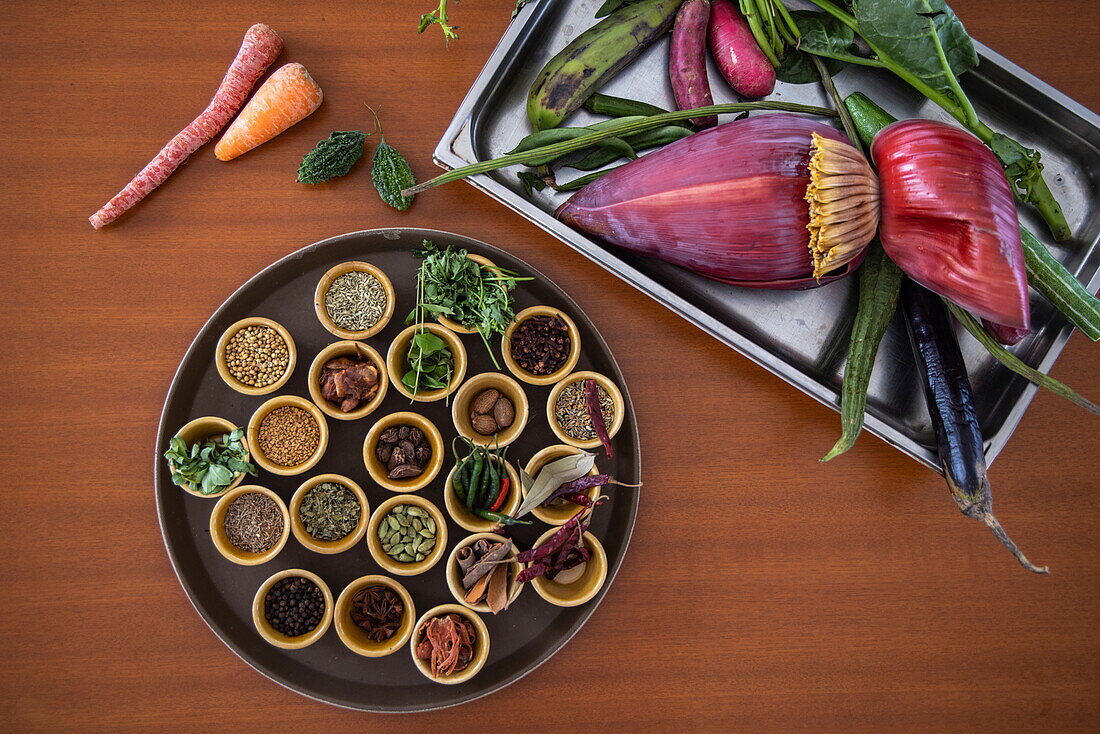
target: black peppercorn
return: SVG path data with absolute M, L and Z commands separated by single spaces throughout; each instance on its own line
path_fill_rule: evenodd
M 287 636 L 294 637 L 309 633 L 319 625 L 325 611 L 325 599 L 318 585 L 304 577 L 287 577 L 276 582 L 265 596 L 264 605 L 265 620 L 277 631 Z

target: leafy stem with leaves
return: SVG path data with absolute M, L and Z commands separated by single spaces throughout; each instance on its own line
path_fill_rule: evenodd
M 437 9 L 429 13 L 423 14 L 420 19 L 418 29 L 418 33 L 422 34 L 427 28 L 433 25 L 438 24 L 443 32 L 446 44 L 449 46 L 450 40 L 458 40 L 457 27 L 449 24 L 447 8 L 448 0 L 440 0 Z
M 257 475 L 256 467 L 248 460 L 248 452 L 244 442 L 245 429 L 237 428 L 230 432 L 219 436 L 210 436 L 189 446 L 179 434 L 170 440 L 168 450 L 163 454 L 171 469 L 173 483 L 179 486 L 188 486 L 194 491 L 204 495 L 214 495 L 223 491 L 241 474 Z

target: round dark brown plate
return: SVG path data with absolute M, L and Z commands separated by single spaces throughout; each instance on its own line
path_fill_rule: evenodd
M 382 332 L 366 341 L 384 355 L 414 304 L 417 260 L 411 253 L 424 239 L 482 254 L 498 265 L 537 278 L 518 285 L 515 311 L 538 303 L 555 306 L 571 314 L 581 332 L 583 350 L 577 370 L 597 370 L 617 382 L 627 406 L 625 423 L 614 441 L 615 457 L 610 461 L 598 450 L 597 466 L 628 484 L 641 481 L 637 428 L 627 387 L 611 352 L 593 324 L 564 291 L 527 264 L 504 251 L 469 238 L 436 230 L 386 229 L 345 234 L 305 247 L 263 270 L 238 289 L 203 326 L 181 362 L 168 393 L 158 431 L 155 477 L 159 521 L 170 559 L 182 585 L 201 616 L 226 645 L 259 672 L 298 693 L 339 706 L 381 712 L 422 711 L 459 704 L 499 690 L 533 670 L 562 647 L 586 621 L 608 590 L 625 554 L 637 512 L 638 490 L 608 487 L 609 500 L 597 510 L 590 530 L 601 540 L 609 559 L 608 579 L 598 596 L 578 608 L 558 608 L 542 600 L 533 589 L 526 589 L 510 609 L 498 616 L 483 615 L 490 633 L 491 649 L 487 665 L 470 681 L 450 687 L 429 681 L 415 668 L 407 645 L 386 658 L 363 658 L 346 649 L 332 628 L 320 641 L 301 651 L 285 651 L 265 643 L 252 626 L 251 605 L 256 589 L 270 575 L 284 568 L 304 568 L 321 575 L 336 596 L 355 577 L 383 572 L 371 558 L 365 540 L 343 554 L 328 556 L 308 551 L 292 537 L 274 561 L 253 568 L 234 565 L 217 553 L 206 529 L 215 500 L 193 497 L 171 483 L 162 454 L 172 434 L 195 416 L 218 415 L 243 426 L 260 404 L 274 395 L 293 394 L 308 398 L 306 375 L 314 355 L 336 339 L 321 326 L 313 310 L 316 281 L 332 266 L 348 260 L 364 260 L 380 267 L 392 280 L 398 296 L 394 318 Z M 272 318 L 292 332 L 299 354 L 294 374 L 284 387 L 272 395 L 249 397 L 233 391 L 217 376 L 213 352 L 224 328 L 252 314 Z M 455 434 L 448 404 L 412 403 L 391 388 L 381 408 L 358 422 L 327 419 L 331 436 L 326 455 L 313 470 L 297 477 L 278 477 L 263 471 L 246 481 L 271 488 L 287 501 L 304 479 L 322 473 L 344 474 L 362 485 L 373 509 L 393 494 L 371 482 L 362 461 L 362 441 L 375 420 L 395 411 L 410 410 L 426 415 L 440 429 L 447 444 Z M 524 385 L 532 410 L 527 427 L 508 452 L 508 459 L 521 468 L 536 451 L 557 442 L 546 421 L 545 404 L 551 386 Z M 445 583 L 445 562 L 417 577 L 399 578 L 412 595 L 418 615 L 436 605 L 454 601 Z M 495 369 L 478 335 L 462 336 L 470 361 L 467 377 Z M 420 493 L 445 511 L 441 488 L 453 460 L 449 457 L 438 477 Z M 527 548 L 548 527 L 532 517 L 533 525 L 515 530 L 518 546 Z M 448 518 L 449 549 L 467 533 Z

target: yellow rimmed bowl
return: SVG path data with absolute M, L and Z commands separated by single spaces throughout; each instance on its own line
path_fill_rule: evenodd
M 512 378 L 500 373 L 482 373 L 471 378 L 465 382 L 452 399 L 452 420 L 459 434 L 482 446 L 504 447 L 515 441 L 524 430 L 529 416 L 529 403 L 522 386 Z M 512 402 L 514 409 L 514 417 L 511 425 L 493 435 L 482 435 L 472 427 L 471 408 L 474 398 L 482 392 L 489 389 L 495 389 Z
M 561 580 L 564 574 L 569 574 L 572 570 L 566 571 L 556 579 L 550 580 L 540 576 L 533 579 L 530 583 L 541 597 L 551 604 L 562 607 L 571 607 L 580 605 L 589 601 L 599 592 L 606 580 L 608 569 L 608 563 L 605 551 L 599 540 L 589 532 L 584 532 L 582 543 L 592 552 L 592 558 L 584 564 L 583 569 L 577 578 Z M 552 527 L 535 542 L 534 547 L 539 547 L 560 529 Z
M 258 632 L 265 641 L 279 648 L 294 650 L 307 647 L 321 638 L 332 624 L 334 603 L 331 591 L 326 583 L 316 574 L 303 569 L 287 569 L 271 575 L 259 588 L 253 600 L 252 615 L 254 624 Z M 264 603 L 267 594 L 276 582 L 289 577 L 302 577 L 311 581 L 319 587 L 324 598 L 325 608 L 321 622 L 312 630 L 305 634 L 292 637 L 275 630 L 265 618 Z
M 312 400 L 322 412 L 334 419 L 348 421 L 360 419 L 375 411 L 382 403 L 388 390 L 389 382 L 385 360 L 374 348 L 357 341 L 345 340 L 328 345 L 318 353 L 311 364 L 308 375 L 308 390 Z M 343 356 L 355 356 L 369 359 L 379 371 L 379 380 L 378 389 L 374 398 L 351 411 L 345 412 L 322 396 L 320 380 L 323 367 L 329 360 Z
M 508 539 L 494 533 L 482 532 L 468 536 L 457 544 L 449 555 L 446 568 L 447 585 L 455 599 L 461 605 L 480 613 L 491 613 L 489 606 L 485 601 L 472 604 L 465 601 L 466 590 L 462 583 L 462 574 L 457 559 L 457 555 L 460 550 L 482 539 L 497 542 L 508 543 Z M 524 585 L 517 582 L 517 577 L 524 568 L 524 564 L 515 559 L 517 552 L 514 545 L 509 556 L 511 560 L 507 589 L 507 597 L 509 605 L 513 603 L 522 591 Z
M 438 474 L 442 466 L 445 455 L 445 449 L 441 434 L 432 422 L 422 415 L 407 411 L 390 414 L 378 420 L 367 433 L 363 445 L 363 460 L 370 476 L 376 483 L 392 492 L 415 492 L 428 485 Z M 406 479 L 394 480 L 388 477 L 389 469 L 377 458 L 376 449 L 380 435 L 390 427 L 406 425 L 418 428 L 427 439 L 433 454 L 419 476 Z
M 204 416 L 193 420 L 184 425 L 175 435 L 180 437 L 188 446 L 212 437 L 230 433 L 238 427 L 229 420 L 215 416 Z M 197 490 L 192 482 L 177 486 L 195 497 L 216 499 L 240 485 L 246 474 L 240 471 L 229 485 L 218 492 L 210 494 L 204 494 Z M 249 461 L 251 455 L 245 442 L 246 455 L 244 460 Z M 177 473 L 169 462 L 169 470 L 171 475 Z
M 320 278 L 315 291 L 315 313 L 324 328 L 341 339 L 350 340 L 366 339 L 378 333 L 387 326 L 394 312 L 396 297 L 392 283 L 383 271 L 372 264 L 360 261 L 349 261 L 332 267 Z M 342 328 L 335 323 L 329 314 L 325 302 L 327 292 L 335 279 L 351 271 L 364 272 L 374 276 L 380 283 L 386 295 L 387 303 L 382 315 L 371 327 L 363 330 L 353 331 Z
M 367 542 L 371 557 L 384 569 L 398 576 L 412 576 L 420 574 L 434 567 L 445 554 L 447 539 L 447 528 L 445 518 L 436 505 L 431 502 L 416 495 L 405 494 L 393 497 L 381 504 L 371 516 L 367 530 Z M 378 535 L 379 525 L 394 507 L 404 504 L 412 505 L 427 511 L 436 524 L 436 542 L 430 553 L 421 561 L 406 563 L 395 560 L 385 553 Z
M 607 377 L 599 373 L 591 371 L 578 371 L 567 376 L 554 385 L 549 394 L 546 406 L 547 420 L 552 431 L 563 443 L 583 449 L 592 449 L 602 446 L 599 438 L 584 440 L 572 438 L 562 429 L 555 416 L 555 405 L 563 390 L 572 383 L 592 379 L 610 395 L 614 406 L 611 424 L 606 427 L 609 437 L 614 438 L 622 426 L 625 416 L 624 399 L 618 387 Z
M 383 657 L 391 654 L 401 648 L 411 637 L 416 617 L 415 605 L 411 596 L 401 583 L 384 575 L 365 575 L 351 582 L 341 593 L 336 601 L 333 620 L 335 628 L 340 639 L 349 650 L 364 657 Z M 393 636 L 380 642 L 370 639 L 365 631 L 354 622 L 351 617 L 352 598 L 361 590 L 375 586 L 383 586 L 392 590 L 401 598 L 404 607 L 401 624 Z
M 323 474 L 311 478 L 302 483 L 292 496 L 289 509 L 291 529 L 295 537 L 303 546 L 312 551 L 323 554 L 339 554 L 355 546 L 362 538 L 366 531 L 370 515 L 369 503 L 366 495 L 359 485 L 348 477 L 337 474 Z M 359 521 L 354 529 L 344 537 L 334 541 L 319 540 L 310 535 L 300 517 L 300 511 L 303 500 L 310 490 L 326 482 L 336 483 L 345 487 L 354 494 L 360 505 Z
M 539 471 L 546 465 L 558 459 L 581 453 L 583 449 L 563 444 L 548 446 L 535 454 L 528 462 L 524 470 L 530 477 L 536 477 Z M 541 521 L 551 525 L 559 526 L 564 524 L 584 507 L 563 500 L 546 507 L 539 505 L 531 510 L 532 514 Z M 595 502 L 601 491 L 602 487 L 598 486 L 589 489 L 584 493 Z M 599 473 L 597 468 L 594 464 L 587 475 L 595 475 Z M 527 488 L 523 487 L 523 495 L 526 499 Z
M 257 396 L 272 393 L 286 384 L 295 369 L 297 356 L 296 345 L 288 330 L 280 324 L 270 319 L 259 317 L 249 317 L 237 321 L 225 330 L 220 338 L 215 351 L 216 368 L 223 381 L 234 390 L 246 395 Z M 265 326 L 274 329 L 284 341 L 288 352 L 288 363 L 280 378 L 269 385 L 261 387 L 250 386 L 234 377 L 229 370 L 225 355 L 226 348 L 230 340 L 241 330 L 250 326 Z
M 285 395 L 270 399 L 257 408 L 247 425 L 247 440 L 249 449 L 254 460 L 260 467 L 274 474 L 282 476 L 291 476 L 303 473 L 314 467 L 324 455 L 329 441 L 329 431 L 324 415 L 317 406 L 302 397 L 290 395 Z M 297 407 L 309 413 L 317 423 L 320 436 L 318 446 L 309 459 L 292 466 L 285 466 L 277 464 L 268 459 L 259 446 L 258 435 L 260 425 L 269 413 L 276 409 L 285 406 Z
M 483 668 L 488 657 L 490 643 L 488 630 L 484 622 L 476 613 L 459 604 L 443 604 L 430 609 L 421 616 L 415 624 L 412 639 L 409 647 L 414 664 L 421 673 L 434 682 L 446 685 L 458 684 L 469 680 Z M 432 618 L 446 615 L 452 613 L 460 615 L 474 626 L 476 637 L 473 658 L 465 669 L 447 676 L 437 678 L 431 674 L 429 663 L 418 658 L 416 651 L 424 625 Z
M 437 324 L 428 324 L 412 325 L 399 333 L 392 342 L 387 353 L 386 364 L 389 378 L 395 389 L 407 398 L 417 402 L 433 402 L 443 399 L 455 391 L 463 381 L 467 367 L 467 354 L 464 346 L 454 332 Z M 407 356 L 410 343 L 414 335 L 420 328 L 424 328 L 444 341 L 451 352 L 454 364 L 451 379 L 446 388 L 420 391 L 414 394 L 400 380 L 409 368 Z
M 581 338 L 579 330 L 574 321 L 562 310 L 550 306 L 540 305 L 530 307 L 517 314 L 505 333 L 502 346 L 502 354 L 505 364 L 511 373 L 524 382 L 535 385 L 549 385 L 558 382 L 570 373 L 576 366 L 581 353 Z M 570 343 L 570 351 L 564 364 L 553 372 L 546 375 L 537 375 L 522 368 L 514 359 L 511 349 L 511 340 L 514 333 L 521 323 L 535 316 L 548 316 L 561 318 L 566 325 Z
M 266 563 L 278 555 L 285 546 L 291 531 L 290 517 L 285 503 L 274 491 L 258 485 L 244 485 L 231 490 L 221 496 L 212 511 L 209 523 L 210 537 L 219 553 L 228 560 L 239 565 L 252 566 Z M 273 500 L 279 508 L 283 519 L 283 531 L 280 538 L 273 547 L 261 553 L 253 553 L 241 549 L 231 543 L 225 531 L 224 522 L 229 505 L 239 497 L 249 493 L 260 493 Z
M 476 334 L 478 330 L 465 327 L 453 320 L 441 315 L 436 317 L 439 324 L 452 331 L 458 334 Z M 497 267 L 492 261 L 485 257 L 474 253 L 467 253 L 467 258 L 477 263 L 483 268 L 488 268 L 492 269 Z
M 482 518 L 470 512 L 459 498 L 454 488 L 453 481 L 457 466 L 448 474 L 444 488 L 444 501 L 449 515 L 459 526 L 471 532 L 478 533 L 489 532 L 499 527 L 498 523 Z M 504 460 L 506 474 L 510 481 L 509 493 L 498 513 L 511 515 L 519 508 L 521 501 L 520 481 L 517 472 L 510 462 Z

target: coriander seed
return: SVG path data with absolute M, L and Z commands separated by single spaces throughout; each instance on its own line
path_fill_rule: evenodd
M 225 346 L 224 355 L 227 368 L 231 375 L 240 382 L 250 387 L 259 388 L 267 387 L 281 379 L 288 367 L 290 358 L 288 346 L 282 336 L 273 328 L 263 325 L 254 325 L 245 327 L 236 332 Z

